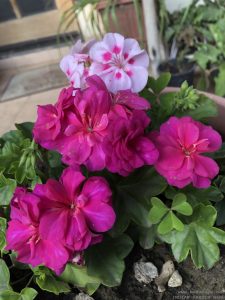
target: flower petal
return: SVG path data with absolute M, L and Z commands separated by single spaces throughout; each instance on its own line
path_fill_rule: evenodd
M 66 191 L 68 196 L 72 203 L 79 191 L 82 183 L 85 179 L 81 172 L 77 172 L 74 168 L 70 167 L 67 167 L 63 172 L 60 178 L 60 180 L 62 183 Z
M 139 92 L 146 86 L 148 78 L 148 73 L 147 69 L 141 66 L 131 66 L 133 67 L 129 67 L 130 72 L 127 71 L 127 73 L 129 77 L 130 78 L 132 83 L 131 88 L 132 92 L 138 93 Z
M 197 175 L 208 178 L 212 179 L 213 178 L 219 173 L 219 168 L 216 162 L 212 159 L 211 158 L 199 155 L 196 155 L 194 159 L 195 164 L 194 166 L 194 170 Z

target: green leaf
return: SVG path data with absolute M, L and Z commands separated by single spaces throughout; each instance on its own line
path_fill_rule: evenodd
M 225 64 L 221 64 L 219 67 L 219 71 L 218 75 L 215 79 L 215 93 L 220 96 L 224 96 L 225 94 L 225 83 L 224 85 L 225 79 Z
M 30 188 L 33 190 L 35 188 L 36 184 L 42 184 L 42 181 L 40 177 L 36 175 L 33 179 L 31 183 Z
M 153 248 L 157 234 L 156 235 L 157 229 L 157 225 L 153 225 L 149 228 L 140 227 L 138 228 L 139 234 L 139 242 L 142 248 L 147 249 L 149 249 Z
M 4 260 L 2 259 L 0 259 L 0 291 L 9 290 L 11 290 L 9 283 L 10 281 L 10 275 L 9 270 Z
M 48 269 L 44 267 L 40 267 L 34 270 L 35 277 L 35 280 L 38 285 L 41 289 L 55 294 L 55 295 L 59 295 L 61 293 L 65 293 L 70 291 L 70 288 L 68 284 L 62 281 L 58 278 L 54 276 L 52 272 Z
M 157 95 L 167 86 L 171 78 L 171 74 L 169 73 L 163 73 L 156 79 L 152 78 L 154 77 L 149 77 L 148 86 L 153 92 Z
M 24 138 L 22 132 L 18 130 L 13 130 L 11 131 L 10 131 L 6 133 L 2 136 L 2 138 L 5 142 L 9 142 L 17 145 L 21 143 L 22 142 Z
M 175 215 L 173 211 L 177 211 L 179 213 L 183 215 L 190 216 L 192 213 L 192 208 L 188 202 L 187 204 L 187 199 L 185 195 L 181 193 L 179 193 L 172 196 L 173 200 L 172 205 L 170 210 L 159 198 L 154 197 L 151 199 L 152 205 L 152 207 L 149 213 L 149 217 L 150 221 L 154 224 L 159 224 L 157 229 L 159 234 L 163 235 L 174 229 L 181 231 L 183 230 L 184 226 L 180 219 Z
M 4 252 L 3 251 L 6 245 L 6 237 L 5 233 L 7 225 L 7 220 L 5 218 L 1 218 L 0 216 L 0 252 Z
M 126 212 L 129 216 L 132 221 L 139 225 L 144 227 L 148 227 L 152 225 L 151 224 L 149 221 L 148 215 L 148 211 L 141 202 L 137 201 L 136 200 L 133 196 L 131 196 L 128 194 L 124 193 L 120 193 L 120 195 L 124 195 L 123 196 L 124 201 L 123 202 L 125 206 Z
M 38 293 L 37 292 L 37 291 L 32 288 L 26 288 L 22 290 L 21 293 L 17 293 L 13 291 L 8 290 L 0 292 L 0 300 L 34 300 Z
M 193 212 L 191 205 L 187 202 L 187 196 L 186 198 L 185 194 L 179 193 L 178 195 L 177 193 L 173 199 L 172 206 L 172 210 L 174 210 L 182 214 L 183 215 L 190 216 Z
M 127 214 L 126 207 L 124 204 L 124 201 L 126 201 L 126 199 L 123 201 L 120 197 L 115 195 L 115 196 L 113 200 L 113 204 L 114 210 L 116 214 L 116 220 L 113 228 L 107 233 L 113 237 L 115 237 L 119 236 L 125 232 L 129 225 L 131 220 L 129 215 Z
M 169 92 L 171 93 L 167 93 L 160 95 L 159 100 L 160 98 L 160 108 L 164 110 L 165 111 L 167 115 L 169 115 L 173 112 L 174 108 L 174 100 L 176 93 L 174 92 Z
M 206 205 L 211 204 L 210 201 L 214 202 L 221 201 L 224 197 L 222 193 L 217 186 L 210 186 L 209 188 L 205 189 L 198 189 L 193 187 L 189 185 L 185 188 L 180 190 L 178 190 L 172 187 L 168 187 L 165 193 L 166 198 L 171 199 L 173 199 L 178 192 L 179 191 L 184 194 L 186 195 L 188 203 L 193 207 L 199 204 L 200 203 L 202 203 Z
M 97 290 L 100 284 L 101 280 L 95 276 L 91 276 L 87 274 L 87 267 L 80 266 L 70 263 L 68 264 L 67 264 L 65 269 L 63 273 L 60 275 L 60 279 L 68 283 L 73 285 L 75 287 L 81 288 L 85 289 L 86 292 L 91 295 L 92 294 Z
M 193 86 L 189 86 L 187 82 L 188 81 L 184 81 L 181 86 L 179 91 L 175 94 L 174 101 L 174 105 L 176 109 L 176 110 L 181 111 L 194 110 L 199 106 L 199 102 L 200 96 L 196 89 L 193 88 Z
M 204 206 L 203 204 L 199 204 L 199 205 L 195 207 L 194 212 L 190 218 L 189 216 L 189 223 L 184 225 L 184 230 L 180 232 L 174 230 L 166 235 L 161 236 L 162 240 L 166 241 L 168 243 L 172 244 L 172 248 L 173 254 L 175 258 L 178 262 L 184 261 L 190 252 L 193 261 L 196 267 L 200 268 L 201 267 L 211 268 L 219 258 L 219 250 L 218 243 L 225 244 L 225 232 L 217 228 L 213 227 L 216 217 L 216 209 L 212 206 Z
M 125 234 L 115 239 L 106 239 L 101 243 L 93 246 L 87 249 L 85 255 L 85 259 L 87 267 L 87 271 L 90 276 L 96 276 L 100 279 L 102 284 L 111 287 L 120 285 L 125 268 L 124 259 L 126 255 L 130 252 L 133 246 L 133 241 Z
M 172 211 L 169 211 L 165 218 L 162 220 L 157 229 L 159 234 L 163 235 L 169 232 L 173 229 L 176 229 L 178 231 L 182 231 L 184 229 L 184 225 L 183 224 L 176 216 Z
M 22 290 L 20 294 L 21 298 L 21 300 L 31 300 L 35 299 L 35 298 L 37 295 L 38 294 L 37 291 L 32 288 L 26 288 Z
M 183 112 L 176 114 L 177 115 L 181 117 L 182 116 L 186 116 L 188 115 L 192 117 L 193 119 L 198 120 L 205 120 L 210 117 L 214 117 L 217 116 L 218 112 L 218 109 L 216 103 L 207 97 L 202 94 L 200 94 L 200 98 L 198 102 L 198 107 L 197 107 L 193 110 L 187 110 Z
M 215 204 L 215 207 L 217 211 L 217 218 L 216 222 L 217 226 L 221 226 L 225 224 L 225 199 L 223 199 L 223 200 Z
M 20 155 L 21 151 L 19 147 L 15 144 L 11 143 L 12 142 L 7 141 L 4 145 L 2 149 L 0 151 L 0 170 L 10 169 L 9 168 L 11 163 L 18 159 L 18 158 Z
M 0 175 L 0 206 L 4 206 L 9 205 L 13 195 L 15 189 L 17 185 L 16 181 L 12 179 L 6 178 L 1 172 Z
M 163 216 L 168 213 L 169 209 L 159 198 L 155 197 L 154 196 L 151 200 L 152 206 L 153 206 L 150 211 L 149 214 L 149 218 L 151 222 L 151 223 L 155 224 L 159 223 Z
M 117 193 L 116 194 L 117 201 L 122 201 L 125 209 L 125 215 L 130 217 L 130 219 L 137 224 L 144 227 L 150 227 L 151 225 L 148 215 L 150 207 L 150 201 L 151 197 L 160 194 L 166 188 L 167 184 L 165 180 L 161 176 L 157 174 L 154 168 L 146 167 L 138 170 L 128 177 L 121 180 L 116 186 Z
M 160 194 L 166 189 L 167 185 L 167 183 L 165 179 L 157 173 L 153 167 L 144 167 L 134 172 L 129 176 L 121 180 L 121 181 L 118 186 L 124 191 L 128 193 L 134 197 L 134 198 L 139 200 L 142 199 L 149 199 Z
M 1 251 L 5 248 L 6 244 L 6 240 L 5 233 L 1 231 L 0 232 L 0 251 Z
M 0 217 L 0 231 L 1 231 L 5 232 L 7 225 L 7 220 L 4 218 Z
M 18 130 L 20 130 L 25 138 L 28 138 L 32 140 L 33 138 L 32 129 L 33 131 L 34 123 L 30 122 L 23 122 L 25 123 L 15 124 L 15 125 Z
M 51 168 L 55 168 L 61 166 L 62 164 L 61 160 L 62 156 L 62 155 L 55 151 L 48 151 L 47 154 L 48 161 Z
M 213 63 L 217 62 L 218 55 L 220 54 L 220 49 L 219 51 L 216 47 L 209 44 L 203 44 L 194 54 L 194 58 L 198 64 L 202 69 L 206 69 L 207 65 L 209 62 Z

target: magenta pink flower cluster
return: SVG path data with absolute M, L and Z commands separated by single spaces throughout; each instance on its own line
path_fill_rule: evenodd
M 109 230 L 113 226 L 115 219 L 115 214 L 111 202 L 111 191 L 109 186 L 105 179 L 101 177 L 92 177 L 87 180 L 79 171 L 75 171 L 72 167 L 64 170 L 59 182 L 50 178 L 45 184 L 37 184 L 33 192 L 29 192 L 23 188 L 17 188 L 11 203 L 11 220 L 7 232 L 7 250 L 14 249 L 18 254 L 17 260 L 24 263 L 30 264 L 34 267 L 42 264 L 53 270 L 58 274 L 62 272 L 67 262 L 75 257 L 77 253 L 102 240 L 102 233 Z
M 72 86 L 62 90 L 55 105 L 38 106 L 38 117 L 34 127 L 33 133 L 35 141 L 43 147 L 50 150 L 56 150 L 62 154 L 62 161 L 69 166 L 64 171 L 59 181 L 50 179 L 44 184 L 37 184 L 32 193 L 22 188 L 17 188 L 11 205 L 11 219 L 7 233 L 7 249 L 14 249 L 18 254 L 18 260 L 36 266 L 42 264 L 60 274 L 68 261 L 73 260 L 75 256 L 90 246 L 102 240 L 102 233 L 111 229 L 115 221 L 116 216 L 112 206 L 110 187 L 103 177 L 90 177 L 86 181 L 80 170 L 80 166 L 84 165 L 89 171 L 99 171 L 105 169 L 123 176 L 127 176 L 136 169 L 146 165 L 154 165 L 156 169 L 167 181 L 171 185 L 182 188 L 191 183 L 198 188 L 205 188 L 209 186 L 212 180 L 218 173 L 219 169 L 215 161 L 201 154 L 215 151 L 221 147 L 221 137 L 212 127 L 204 125 L 188 117 L 171 117 L 166 123 L 162 124 L 159 131 L 149 133 L 145 132 L 151 121 L 146 111 L 151 108 L 149 102 L 135 93 L 142 90 L 147 82 L 148 74 L 147 70 L 149 59 L 145 51 L 141 50 L 137 42 L 132 39 L 126 39 L 118 34 L 106 34 L 103 40 L 99 42 L 93 42 L 83 45 L 79 42 L 73 49 L 70 55 L 66 56 L 61 62 L 61 67 L 69 79 Z
M 97 171 L 106 168 L 111 172 L 126 176 L 135 169 L 145 165 L 151 165 L 155 163 L 158 157 L 158 151 L 150 139 L 145 133 L 145 130 L 150 123 L 150 119 L 144 110 L 150 108 L 148 101 L 140 97 L 136 94 L 128 90 L 121 91 L 115 94 L 110 93 L 107 89 L 104 83 L 96 74 L 86 79 L 88 87 L 84 89 L 77 89 L 73 97 L 73 88 L 64 89 L 60 94 L 58 102 L 54 105 L 49 105 L 38 107 L 38 118 L 33 131 L 35 140 L 45 148 L 59 151 L 62 155 L 63 162 L 74 167 L 85 165 L 91 171 Z

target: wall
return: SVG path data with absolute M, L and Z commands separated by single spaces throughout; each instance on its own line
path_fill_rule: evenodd
M 165 0 L 168 11 L 171 12 L 182 9 L 183 8 L 189 5 L 193 1 L 191 0 Z

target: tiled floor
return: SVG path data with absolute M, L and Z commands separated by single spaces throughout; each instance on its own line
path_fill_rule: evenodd
M 45 104 L 54 103 L 57 101 L 58 95 L 60 91 L 60 88 L 56 88 L 58 89 L 51 90 L 21 98 L 14 100 L 0 103 L 0 136 L 5 132 L 14 128 L 14 124 L 29 121 L 35 121 L 37 115 L 36 110 L 37 112 L 37 105 L 41 104 Z
M 59 48 L 55 47 L 46 49 L 40 49 L 39 51 L 21 54 L 15 56 L 0 60 L 0 136 L 5 132 L 14 128 L 14 124 L 29 121 L 36 121 L 37 104 L 45 104 L 57 102 L 58 95 L 61 88 L 67 84 L 66 78 L 59 68 L 59 62 L 63 55 L 69 54 L 69 48 L 65 46 Z
M 0 95 L 0 102 L 2 102 L 23 97 L 30 95 L 57 88 L 63 85 L 66 85 L 68 81 L 66 77 L 59 67 L 59 63 L 43 66 L 37 68 L 29 69 L 22 70 L 10 78 L 7 85 Z M 5 76 L 2 78 L 5 79 Z M 2 85 L 2 81 L 0 85 Z M 4 80 L 3 83 L 4 86 Z

